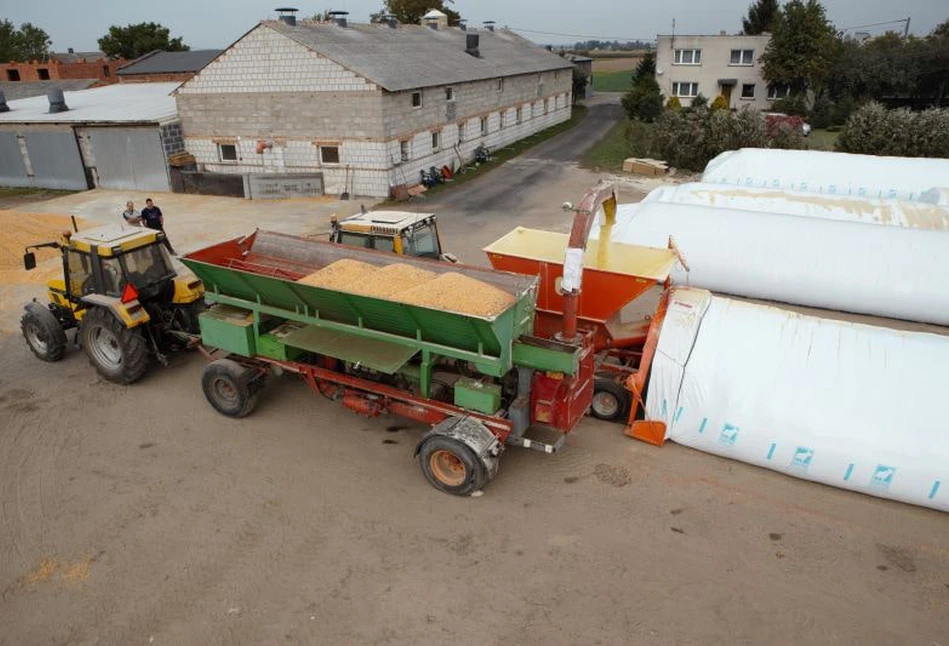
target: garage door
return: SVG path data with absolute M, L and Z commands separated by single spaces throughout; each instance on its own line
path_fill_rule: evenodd
M 130 189 L 164 191 L 170 190 L 168 175 L 158 129 L 154 127 L 146 128 L 92 128 L 88 130 L 90 137 L 97 170 L 99 186 L 112 189 Z
M 64 131 L 30 132 L 23 132 L 33 174 L 33 180 L 31 185 L 43 188 L 69 190 L 84 190 L 88 189 L 83 163 L 80 155 L 77 141 L 72 129 Z
M 13 187 L 27 187 L 30 183 L 19 146 L 16 133 L 10 132 L 0 132 L 0 186 Z

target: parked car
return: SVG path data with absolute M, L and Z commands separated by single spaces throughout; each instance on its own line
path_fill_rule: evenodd
M 799 132 L 804 136 L 808 136 L 811 132 L 812 128 L 808 123 L 804 122 L 801 117 L 789 115 L 785 113 L 771 112 L 765 112 L 766 125 L 769 136 L 773 136 L 777 129 L 781 123 L 786 123 L 791 127 Z

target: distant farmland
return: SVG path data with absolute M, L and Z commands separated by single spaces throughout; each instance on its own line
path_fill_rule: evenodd
M 626 92 L 631 86 L 631 75 L 641 59 L 641 54 L 621 57 L 612 56 L 607 58 L 595 58 L 593 64 L 593 83 L 595 91 L 612 92 Z

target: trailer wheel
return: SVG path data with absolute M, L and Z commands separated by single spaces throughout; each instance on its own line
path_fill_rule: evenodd
M 260 386 L 256 381 L 253 371 L 229 359 L 217 359 L 206 366 L 202 376 L 202 388 L 207 400 L 219 413 L 232 418 L 243 418 L 252 412 L 257 403 Z
M 591 406 L 591 414 L 596 418 L 608 421 L 618 421 L 624 418 L 628 413 L 631 401 L 630 393 L 619 383 L 609 378 L 596 378 Z
M 440 491 L 454 495 L 467 496 L 482 489 L 487 479 L 485 466 L 469 446 L 453 438 L 435 435 L 426 440 L 419 448 L 419 463 L 423 473 L 430 484 Z

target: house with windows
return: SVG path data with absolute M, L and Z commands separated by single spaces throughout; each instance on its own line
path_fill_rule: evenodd
M 726 98 L 731 109 L 739 109 L 747 104 L 758 110 L 769 110 L 774 101 L 788 95 L 788 88 L 766 83 L 759 60 L 770 40 L 769 34 L 751 36 L 722 34 L 716 36 L 663 35 L 657 36 L 656 63 L 656 78 L 665 97 L 678 96 L 683 106 L 688 106 L 696 95 L 703 94 L 710 102 L 720 95 Z
M 431 21 L 427 25 L 377 24 L 353 24 L 342 18 L 333 22 L 296 21 L 291 14 L 278 20 L 264 21 L 250 30 L 177 90 L 176 98 L 187 150 L 194 156 L 200 174 L 243 174 L 249 187 L 262 178 L 271 185 L 287 176 L 286 186 L 277 192 L 287 195 L 287 186 L 306 186 L 307 194 L 348 192 L 367 196 L 388 197 L 393 186 L 419 184 L 421 169 L 461 166 L 471 160 L 477 147 L 499 148 L 571 117 L 572 63 L 507 30 L 466 30 Z

